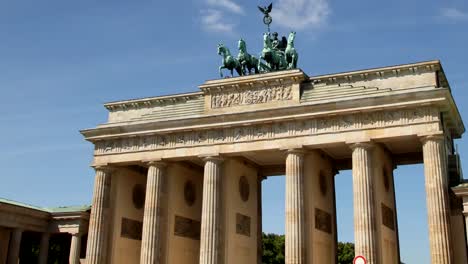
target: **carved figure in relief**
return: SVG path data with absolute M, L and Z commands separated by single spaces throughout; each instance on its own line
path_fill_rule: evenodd
M 168 143 L 167 142 L 166 136 L 162 136 L 160 137 L 159 138 L 158 145 L 164 146 Z
M 390 126 L 397 124 L 402 124 L 402 118 L 407 117 L 405 124 L 416 124 L 424 121 L 429 122 L 437 119 L 438 115 L 438 111 L 430 108 L 422 108 L 393 111 L 385 111 L 337 116 L 333 118 L 325 118 L 313 119 L 302 121 L 280 122 L 267 125 L 253 126 L 245 126 L 213 130 L 207 130 L 175 134 L 146 136 L 129 138 L 121 138 L 96 142 L 95 154 L 104 155 L 111 153 L 126 152 L 141 150 L 146 150 L 163 149 L 183 145 L 187 145 L 214 144 L 222 142 L 236 142 L 245 141 L 253 139 L 276 138 L 284 137 L 296 135 L 347 131 L 361 121 L 365 128 L 376 128 Z M 267 95 L 269 94 L 268 90 L 262 90 L 257 93 L 255 100 L 266 100 Z M 439 127 L 440 123 L 430 123 L 428 126 L 428 131 L 438 131 L 442 128 Z M 276 92 L 275 88 L 271 89 L 272 93 Z M 281 96 L 288 96 L 282 92 Z M 228 138 L 226 135 L 232 135 Z M 254 98 L 253 94 L 250 98 Z
M 354 123 L 354 116 L 346 116 L 339 118 L 339 122 L 340 126 L 345 127 L 343 128 L 348 128 L 352 126 Z

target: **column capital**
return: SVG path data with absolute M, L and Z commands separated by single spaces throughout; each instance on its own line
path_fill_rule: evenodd
M 214 154 L 210 155 L 205 155 L 199 156 L 205 163 L 209 161 L 217 163 L 222 163 L 224 160 L 224 158 L 218 154 Z
M 351 150 L 353 150 L 357 148 L 372 149 L 375 145 L 376 144 L 371 141 L 367 141 L 365 142 L 357 142 L 348 144 L 349 148 L 350 146 Z
M 15 227 L 15 228 L 10 229 L 15 232 L 22 232 L 20 233 L 24 232 L 24 229 L 19 227 Z
M 110 173 L 115 169 L 107 164 L 99 164 L 97 165 L 93 165 L 91 166 L 96 172 L 99 171 L 106 173 Z
M 290 148 L 284 149 L 285 153 L 288 154 L 294 154 L 298 155 L 303 156 L 307 153 L 307 150 L 301 147 L 296 147 L 298 148 Z
M 147 160 L 143 161 L 146 165 L 151 166 L 158 167 L 156 168 L 161 168 L 161 169 L 166 167 L 167 166 L 167 162 L 166 162 L 161 159 L 156 159 L 158 160 Z
M 430 140 L 433 141 L 437 141 L 439 142 L 444 140 L 445 138 L 446 137 L 442 134 L 434 134 L 432 135 L 427 135 L 421 136 L 419 137 L 420 141 L 424 144 L 426 142 Z

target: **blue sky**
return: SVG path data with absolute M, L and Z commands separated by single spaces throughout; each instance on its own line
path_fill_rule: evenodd
M 265 29 L 256 5 L 267 5 L 267 1 L 227 0 L 164 1 L 134 1 L 0 0 L 0 148 L 0 161 L 1 173 L 0 196 L 37 205 L 50 206 L 90 203 L 94 173 L 89 167 L 93 147 L 83 139 L 78 131 L 106 121 L 106 112 L 102 104 L 109 101 L 192 91 L 205 80 L 218 77 L 217 69 L 222 59 L 216 54 L 216 45 L 222 42 L 233 50 L 239 37 L 245 38 L 250 53 L 258 53 L 262 44 L 262 33 Z M 468 116 L 468 107 L 464 103 L 468 95 L 467 61 L 468 23 L 468 2 L 461 0 L 377 1 L 277 0 L 271 29 L 285 35 L 292 29 L 297 31 L 296 46 L 300 54 L 299 65 L 308 75 L 314 75 L 436 59 L 441 59 L 463 119 Z M 399 168 L 395 171 L 400 232 L 403 260 L 409 263 L 429 263 L 423 170 L 419 165 Z M 349 172 L 342 172 L 337 178 L 337 192 L 340 240 L 353 241 L 351 177 Z M 265 215 L 277 215 L 264 225 L 267 232 L 283 232 L 283 217 L 277 209 L 285 206 L 280 194 L 284 192 L 284 178 L 278 177 L 265 181 Z M 465 140 L 457 140 L 463 158 L 468 146 Z

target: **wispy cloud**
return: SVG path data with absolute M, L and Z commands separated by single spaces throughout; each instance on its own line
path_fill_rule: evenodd
M 232 33 L 234 30 L 235 25 L 231 23 L 225 22 L 223 19 L 223 12 L 218 10 L 212 9 L 208 9 L 210 10 L 202 10 L 202 15 L 201 19 L 202 27 L 206 30 L 211 32 L 226 33 Z
M 237 24 L 233 23 L 233 16 L 237 16 L 246 14 L 242 6 L 232 0 L 205 0 L 206 9 L 201 10 L 201 24 L 203 29 L 210 32 L 232 34 L 235 30 Z
M 440 17 L 445 18 L 443 19 L 458 20 L 468 20 L 468 13 L 456 8 L 442 8 L 440 11 Z
M 227 11 L 237 14 L 244 14 L 244 9 L 238 4 L 233 1 L 229 0 L 206 0 L 206 3 L 211 6 L 215 7 L 219 7 L 222 8 Z
M 329 0 L 279 0 L 277 4 L 273 8 L 272 15 L 274 19 L 274 22 L 283 27 L 296 30 L 302 30 L 308 28 L 317 28 L 325 24 L 326 21 L 331 12 L 329 4 Z

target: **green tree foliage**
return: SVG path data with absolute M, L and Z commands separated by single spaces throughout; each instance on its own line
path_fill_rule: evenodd
M 346 243 L 338 242 L 338 246 L 337 250 L 338 256 L 338 264 L 352 264 L 353 262 L 355 252 L 354 251 L 354 244 L 352 243 Z
M 267 234 L 263 233 L 262 236 L 263 247 L 262 264 L 285 264 L 285 235 Z
M 262 264 L 285 264 L 285 235 L 267 234 L 263 233 L 262 238 L 263 247 Z M 354 256 L 354 243 L 346 243 L 338 242 L 338 264 L 352 264 Z

